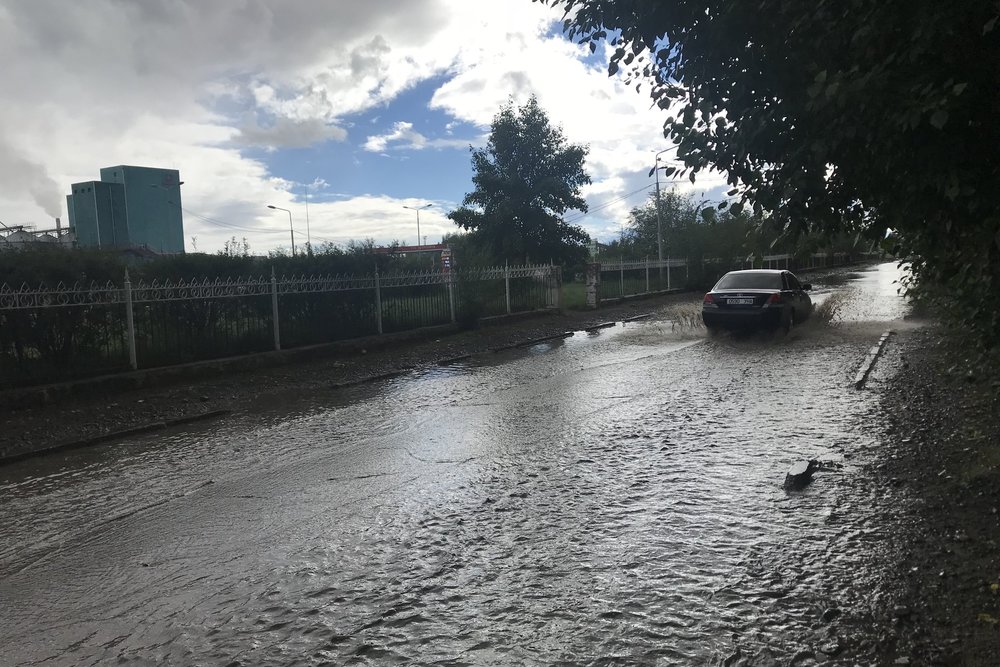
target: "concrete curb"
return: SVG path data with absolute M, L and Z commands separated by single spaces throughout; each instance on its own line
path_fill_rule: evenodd
M 593 332 L 601 329 L 613 327 L 617 325 L 617 321 L 611 321 L 598 324 L 584 329 L 585 332 Z
M 416 367 L 405 367 L 390 371 L 353 380 L 344 382 L 331 384 L 329 388 L 335 390 L 399 377 L 413 371 Z
M 441 366 L 445 366 L 472 358 L 474 355 L 470 353 L 448 358 L 441 359 L 435 362 L 436 365 Z
M 75 396 L 94 393 L 117 393 L 137 389 L 217 377 L 227 373 L 272 368 L 312 359 L 356 354 L 362 351 L 375 351 L 415 343 L 419 343 L 462 332 L 462 325 L 446 324 L 401 332 L 370 336 L 301 347 L 236 356 L 92 377 L 45 385 L 38 385 L 0 391 L 0 407 L 14 408 L 53 403 Z M 559 312 L 554 309 L 540 309 L 526 312 L 484 318 L 479 322 L 483 327 L 553 315 Z
M 566 338 L 573 335 L 573 331 L 568 331 L 562 333 L 535 338 L 491 349 L 493 353 L 514 349 L 526 347 L 548 341 Z
M 659 290 L 646 293 L 612 297 L 600 298 L 600 305 L 596 310 L 605 305 L 618 304 L 634 301 L 689 292 L 696 292 L 699 290 L 689 290 L 685 288 L 671 288 L 664 290 Z
M 84 394 L 99 393 L 117 393 L 131 390 L 218 377 L 229 373 L 272 368 L 308 360 L 349 355 L 389 348 L 410 343 L 418 343 L 459 332 L 460 326 L 449 324 L 404 332 L 358 338 L 315 345 L 208 360 L 82 379 L 68 382 L 9 390 L 0 392 L 0 404 L 6 407 L 17 407 L 55 403 L 62 399 Z
M 878 359 L 881 355 L 889 339 L 894 332 L 890 330 L 883 333 L 876 345 L 871 348 L 865 360 L 859 370 L 853 383 L 854 388 L 858 390 L 863 389 L 873 368 Z
M 61 444 L 44 449 L 25 452 L 6 457 L 0 457 L 0 467 L 30 459 L 67 451 L 84 448 L 128 437 L 166 429 L 177 426 L 215 418 L 230 414 L 230 410 L 225 409 L 212 411 L 200 414 L 158 422 L 149 423 L 141 426 L 108 433 L 81 440 Z
M 541 343 L 570 337 L 574 335 L 574 331 L 568 331 L 561 333 L 537 338 L 522 342 L 517 345 L 517 347 L 526 347 Z

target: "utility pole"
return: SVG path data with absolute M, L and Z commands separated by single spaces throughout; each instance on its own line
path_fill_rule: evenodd
M 658 161 L 655 168 L 656 180 L 656 186 L 655 190 L 656 200 L 655 204 L 657 224 L 657 238 L 658 260 L 661 263 L 660 268 L 660 276 L 662 279 L 663 269 L 662 265 L 663 257 L 662 230 L 662 225 L 660 201 L 660 188 L 658 176 L 659 170 Z
M 292 221 L 291 211 L 288 209 L 271 205 L 267 205 L 267 208 L 274 210 L 279 210 L 283 211 L 287 213 L 289 219 L 290 233 L 291 245 L 292 257 L 295 257 L 295 248 L 294 231 Z
M 404 205 L 402 208 L 415 211 L 416 213 L 417 231 L 416 244 L 418 247 L 421 243 L 420 226 L 420 218 L 419 214 L 421 210 L 431 207 L 433 203 L 422 205 L 417 207 L 413 207 Z
M 307 227 L 307 254 L 312 257 L 313 251 L 311 241 L 311 237 L 309 221 L 309 210 L 308 206 L 310 193 L 310 189 L 308 185 L 306 185 L 305 200 L 305 212 Z
M 658 253 L 659 275 L 661 286 L 663 281 L 663 246 L 662 229 L 661 200 L 659 178 L 658 178 L 660 166 L 659 165 L 660 155 L 671 150 L 676 150 L 676 146 L 657 152 L 654 157 L 654 171 L 656 178 L 656 200 L 655 204 L 657 224 L 657 247 Z

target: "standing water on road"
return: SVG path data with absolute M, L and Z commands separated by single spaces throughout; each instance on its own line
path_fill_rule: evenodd
M 237 415 L 212 427 L 133 439 L 116 445 L 0 469 L 0 514 L 5 532 L 0 554 L 0 655 L 12 664 L 373 664 L 758 664 L 772 658 L 822 661 L 849 654 L 850 641 L 822 621 L 845 610 L 841 632 L 863 623 L 894 553 L 875 518 L 880 492 L 856 478 L 875 437 L 867 426 L 871 398 L 849 387 L 857 366 L 876 336 L 907 313 L 893 283 L 897 269 L 885 264 L 842 281 L 816 279 L 817 315 L 785 337 L 708 338 L 679 311 L 446 367 L 421 370 L 393 380 L 284 401 L 263 412 Z M 791 494 L 781 487 L 788 466 L 809 457 L 825 462 L 812 485 Z

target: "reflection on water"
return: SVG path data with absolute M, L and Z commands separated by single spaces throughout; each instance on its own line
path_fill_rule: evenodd
M 879 265 L 854 275 L 853 279 L 847 282 L 844 289 L 840 291 L 843 303 L 838 312 L 838 322 L 893 322 L 902 320 L 909 311 L 909 303 L 899 294 L 902 272 L 893 262 Z
M 4 598 L 0 651 L 18 663 L 78 664 L 84 662 L 245 664 L 498 664 L 608 663 L 717 664 L 735 654 L 740 664 L 757 664 L 768 654 L 784 658 L 828 640 L 818 618 L 833 606 L 861 616 L 877 596 L 880 572 L 893 556 L 875 523 L 880 492 L 856 476 L 874 442 L 864 425 L 871 407 L 867 394 L 847 391 L 858 355 L 872 342 L 865 329 L 813 321 L 784 338 L 714 339 L 672 312 L 659 317 L 319 395 L 295 396 L 258 414 L 238 415 L 213 427 L 154 436 L 0 471 L 0 506 L 5 526 L 0 555 L 0 597 Z M 845 294 L 841 323 L 905 312 L 885 291 L 890 273 L 879 268 L 838 289 L 818 285 L 817 292 Z M 799 494 L 781 490 L 785 471 L 797 459 L 813 457 L 840 462 Z

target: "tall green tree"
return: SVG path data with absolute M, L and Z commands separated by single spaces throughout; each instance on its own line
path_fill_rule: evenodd
M 658 257 L 658 232 L 662 232 L 665 257 L 685 256 L 687 249 L 678 247 L 676 230 L 684 229 L 689 223 L 694 222 L 700 210 L 692 195 L 681 194 L 677 189 L 663 189 L 659 196 L 659 219 L 657 213 L 657 194 L 652 192 L 644 205 L 632 209 L 629 214 L 626 233 L 626 242 L 631 242 L 637 256 Z
M 567 223 L 562 216 L 569 210 L 587 211 L 587 205 L 581 194 L 581 187 L 591 181 L 584 168 L 588 147 L 568 143 L 560 128 L 552 126 L 547 115 L 533 95 L 524 106 L 516 108 L 511 100 L 494 117 L 487 147 L 472 150 L 473 182 L 475 189 L 464 198 L 463 206 L 447 215 L 460 227 L 471 231 L 477 240 L 493 251 L 498 259 L 569 263 L 579 261 L 586 253 L 585 245 L 590 238 L 582 228 Z
M 646 87 L 654 103 L 668 113 L 664 133 L 679 144 L 680 173 L 694 178 L 697 172 L 712 165 L 726 173 L 742 203 L 772 214 L 788 231 L 859 232 L 878 238 L 888 229 L 896 230 L 902 252 L 913 255 L 915 275 L 926 284 L 944 286 L 970 326 L 986 340 L 1000 340 L 1000 221 L 995 197 L 1000 188 L 1000 127 L 995 115 L 1000 102 L 1000 5 L 990 0 L 944 3 L 939 0 L 845 0 L 837 2 L 798 2 L 783 0 L 540 0 L 566 9 L 566 35 L 594 49 L 605 40 L 614 48 L 608 69 Z
M 659 200 L 659 222 L 657 218 L 657 194 L 652 193 L 644 204 L 630 210 L 625 240 L 634 256 L 656 257 L 657 252 L 658 227 L 662 232 L 665 257 L 686 257 L 693 261 L 708 257 L 731 260 L 755 254 L 756 249 L 748 237 L 751 228 L 759 223 L 746 212 L 733 213 L 729 211 L 718 213 L 708 201 L 698 199 L 691 194 L 683 194 L 674 188 L 662 191 Z

